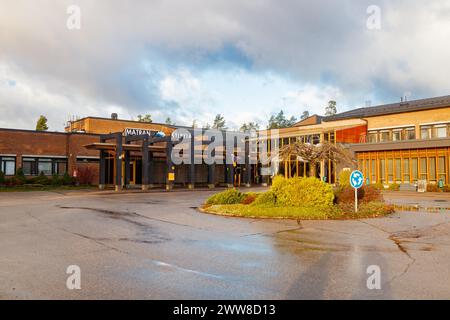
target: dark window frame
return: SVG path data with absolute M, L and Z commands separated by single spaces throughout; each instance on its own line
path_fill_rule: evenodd
M 11 175 L 7 175 L 9 176 L 15 175 L 17 171 L 17 157 L 15 156 L 9 156 L 3 155 L 1 156 L 0 157 L 0 171 L 2 171 L 6 176 L 7 174 L 5 169 L 6 165 L 6 164 L 3 163 L 10 162 L 14 162 L 14 173 Z
M 22 157 L 22 169 L 24 170 L 24 174 L 27 176 L 36 176 L 40 175 L 39 166 L 39 162 L 49 162 L 51 167 L 51 173 L 49 174 L 45 174 L 46 176 L 50 176 L 56 174 L 60 175 L 64 175 L 68 170 L 68 159 L 66 158 L 39 157 L 38 157 Z M 60 163 L 65 163 L 66 171 L 62 173 L 60 171 L 59 173 L 59 168 L 58 164 Z M 26 173 L 24 167 L 25 169 L 25 163 L 31 163 L 30 173 Z

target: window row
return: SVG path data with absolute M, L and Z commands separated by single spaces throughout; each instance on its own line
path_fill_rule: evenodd
M 370 179 L 370 182 L 374 183 L 378 182 L 389 183 L 397 182 L 398 183 L 414 183 L 420 180 L 426 180 L 430 182 L 436 182 L 441 180 L 445 183 L 448 183 L 448 172 L 446 163 L 446 159 L 443 155 L 438 157 L 398 158 L 378 159 L 378 164 L 376 159 L 359 160 L 359 168 L 363 173 L 366 178 Z
M 303 135 L 295 137 L 285 138 L 279 139 L 279 145 L 280 147 L 284 145 L 290 144 L 296 141 L 303 143 L 318 144 L 321 142 L 321 135 L 319 134 L 312 134 L 310 135 Z M 334 132 L 327 132 L 323 134 L 323 140 L 329 142 L 334 143 L 335 141 L 335 136 Z
M 368 134 L 368 142 L 373 143 L 379 142 L 394 141 L 408 140 L 412 140 L 416 139 L 416 132 L 414 127 L 407 127 L 405 128 L 388 129 L 369 131 Z
M 58 159 L 46 158 L 27 158 L 22 158 L 22 165 L 23 171 L 25 175 L 38 175 L 42 173 L 45 175 L 51 175 L 55 174 L 62 175 L 67 172 L 67 159 L 63 159 L 57 158 Z
M 450 124 L 446 123 L 443 124 L 427 125 L 420 126 L 420 138 L 423 139 L 444 138 L 449 137 L 450 130 Z

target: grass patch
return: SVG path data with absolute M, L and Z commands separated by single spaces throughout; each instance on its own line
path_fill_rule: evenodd
M 394 207 L 381 202 L 371 202 L 360 206 L 358 213 L 354 212 L 353 207 L 334 206 L 330 209 L 326 209 L 303 207 L 262 206 L 254 205 L 237 204 L 219 205 L 206 205 L 201 208 L 204 212 L 222 215 L 231 216 L 253 218 L 266 218 L 289 219 L 312 220 L 327 220 L 331 219 L 338 220 L 357 219 L 383 217 L 394 212 Z
M 269 207 L 255 206 L 240 204 L 234 204 L 232 205 L 215 205 L 203 207 L 206 212 L 236 216 L 240 217 L 261 218 L 284 218 L 307 219 L 327 219 L 327 214 L 324 210 L 320 210 L 312 208 L 294 207 Z
M 359 208 L 358 212 L 354 213 L 354 188 L 344 186 L 333 190 L 332 186 L 316 178 L 310 178 L 301 177 L 288 179 L 278 176 L 273 181 L 272 187 L 268 191 L 261 193 L 243 193 L 235 189 L 229 189 L 215 194 L 208 198 L 201 209 L 205 212 L 230 216 L 256 218 L 271 218 L 309 220 L 320 220 L 335 219 L 339 220 L 372 218 L 385 216 L 394 212 L 394 207 L 383 202 L 380 191 L 370 186 L 366 186 L 358 190 Z

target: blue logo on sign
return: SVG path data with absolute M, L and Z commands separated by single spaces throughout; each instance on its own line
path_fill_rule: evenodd
M 360 188 L 363 184 L 364 180 L 364 176 L 363 175 L 359 170 L 356 170 L 352 172 L 350 176 L 350 183 L 353 188 Z
M 161 131 L 155 133 L 155 137 L 162 138 L 166 137 L 165 136 L 165 133 Z

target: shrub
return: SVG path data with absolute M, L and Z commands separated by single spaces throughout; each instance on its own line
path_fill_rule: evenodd
M 4 184 L 5 182 L 5 175 L 1 170 L 0 172 L 0 184 Z
M 212 205 L 231 204 L 239 204 L 244 199 L 245 195 L 235 189 L 228 189 L 226 190 L 218 193 L 212 196 L 207 199 L 206 204 Z
M 51 181 L 42 171 L 39 176 L 33 179 L 33 182 L 37 184 L 45 185 L 49 185 Z
M 444 192 L 450 192 L 450 185 L 446 185 L 448 184 L 444 185 L 443 189 L 441 190 Z
M 339 173 L 338 182 L 339 186 L 343 187 L 350 186 L 350 179 L 351 171 L 349 170 L 343 170 Z
M 4 184 L 7 186 L 14 186 L 23 185 L 23 181 L 19 179 L 15 176 L 8 178 L 5 179 Z
M 427 186 L 426 191 L 429 192 L 438 192 L 440 191 L 437 185 L 435 184 L 427 184 Z
M 380 190 L 377 188 L 371 185 L 365 185 L 361 188 L 363 191 L 363 202 L 367 203 L 372 202 L 383 202 L 383 197 Z
M 371 185 L 365 185 L 359 188 L 357 192 L 358 200 L 361 203 L 366 203 L 375 201 L 378 202 L 383 202 L 383 197 L 380 190 Z M 346 187 L 344 188 L 339 188 L 335 190 L 335 202 L 338 204 L 354 204 L 354 188 L 350 187 Z
M 82 185 L 89 185 L 93 184 L 95 173 L 92 167 L 90 166 L 84 166 L 86 167 L 81 167 L 77 168 L 78 173 L 76 179 L 75 177 L 76 182 L 77 182 Z
M 13 180 L 15 183 L 15 185 L 20 185 L 25 183 L 26 182 L 26 178 L 22 168 L 18 168 L 15 175 Z
M 262 206 L 273 207 L 277 205 L 276 197 L 275 193 L 271 190 L 265 192 L 260 194 L 255 200 L 252 204 L 252 205 L 257 206 Z
M 396 183 L 393 183 L 389 185 L 388 189 L 392 191 L 399 191 L 400 187 L 400 185 Z
M 350 186 L 345 186 L 347 187 L 339 188 L 335 191 L 335 202 L 338 204 L 353 204 L 354 202 L 354 188 Z M 362 200 L 364 196 L 364 191 L 363 187 L 362 187 L 357 190 L 358 201 L 362 201 Z
M 330 208 L 333 204 L 334 195 L 332 186 L 314 177 L 298 177 L 286 179 L 280 175 L 274 178 L 272 185 L 272 190 L 276 197 L 276 204 L 282 206 L 287 206 L 325 208 Z
M 54 185 L 61 185 L 63 182 L 62 178 L 60 178 L 58 174 L 53 174 L 51 181 L 51 184 Z
M 384 184 L 382 182 L 378 182 L 374 184 L 372 184 L 373 187 L 379 190 L 384 190 L 385 188 L 384 189 Z
M 243 204 L 247 205 L 253 203 L 260 194 L 259 193 L 249 192 L 247 193 L 245 193 L 244 196 L 243 201 L 242 199 L 241 204 Z
M 374 202 L 365 203 L 361 204 L 358 209 L 358 215 L 368 217 L 375 217 L 382 216 L 394 213 L 395 211 L 394 206 L 383 202 L 372 201 Z
M 74 178 L 69 175 L 68 172 L 65 172 L 62 178 L 62 181 L 63 185 L 72 185 L 74 182 Z

